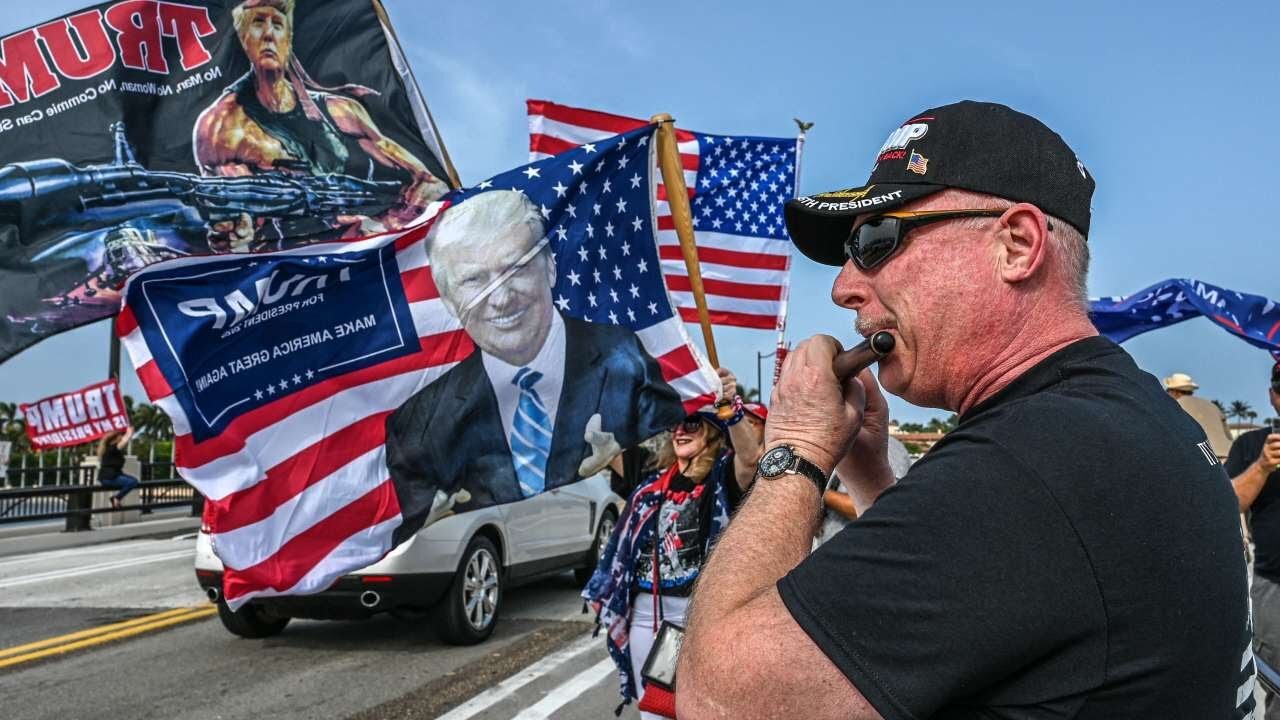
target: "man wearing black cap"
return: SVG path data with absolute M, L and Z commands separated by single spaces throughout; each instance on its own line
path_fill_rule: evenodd
M 1233 442 L 1225 465 L 1238 499 L 1240 512 L 1247 513 L 1255 550 L 1254 575 L 1251 591 L 1255 629 L 1255 645 L 1258 655 L 1274 668 L 1280 669 L 1280 425 L 1272 425 L 1242 434 Z M 1271 368 L 1269 395 L 1270 402 L 1276 413 L 1280 416 L 1280 362 Z M 1280 720 L 1280 700 L 1269 696 L 1266 711 L 1267 720 Z
M 791 238 L 807 257 L 843 268 L 832 290 L 834 302 L 855 311 L 861 335 L 887 329 L 898 343 L 877 369 L 885 389 L 915 404 L 959 412 L 961 422 L 895 485 L 886 460 L 887 405 L 871 372 L 841 382 L 831 370 L 838 343 L 828 335 L 810 338 L 788 356 L 774 394 L 758 480 L 700 578 L 676 678 L 681 720 L 715 717 L 892 718 L 1241 718 L 1252 712 L 1254 676 L 1245 568 L 1234 499 L 1218 458 L 1201 450 L 1199 428 L 1121 348 L 1097 335 L 1085 311 L 1086 238 L 1094 180 L 1061 138 L 1034 118 L 991 103 L 962 102 L 922 112 L 894 131 L 879 152 L 868 185 L 791 201 L 786 212 Z M 808 556 L 825 480 L 836 467 L 859 508 L 859 519 Z

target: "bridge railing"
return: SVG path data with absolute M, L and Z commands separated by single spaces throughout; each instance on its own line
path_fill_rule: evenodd
M 67 531 L 91 529 L 91 519 L 94 514 L 136 510 L 143 514 L 149 514 L 158 509 L 182 507 L 190 507 L 192 516 L 199 516 L 203 498 L 185 481 L 175 476 L 171 461 L 141 462 L 140 484 L 137 491 L 128 495 L 119 509 L 94 501 L 95 495 L 119 491 L 96 483 L 97 468 L 89 466 L 54 466 L 28 469 L 41 473 L 42 485 L 22 485 L 0 490 L 0 525 L 65 518 Z

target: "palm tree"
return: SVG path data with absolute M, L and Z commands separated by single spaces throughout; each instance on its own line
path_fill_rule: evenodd
M 1245 401 L 1236 400 L 1231 402 L 1229 409 L 1226 414 L 1229 417 L 1243 420 L 1249 416 L 1249 414 L 1253 412 L 1251 406 Z
M 172 424 L 168 416 L 157 406 L 145 403 L 132 405 L 130 419 L 137 433 L 158 440 L 171 439 L 173 434 Z
M 17 404 L 8 402 L 0 402 L 0 440 L 12 441 L 14 450 L 22 450 L 27 448 L 26 427 L 26 421 Z

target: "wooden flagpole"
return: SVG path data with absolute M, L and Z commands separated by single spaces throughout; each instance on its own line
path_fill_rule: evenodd
M 676 138 L 673 119 L 667 112 L 652 116 L 650 121 L 658 125 L 657 136 L 657 149 L 660 169 L 679 242 L 689 278 L 701 328 L 708 359 L 713 367 L 720 368 L 706 302 L 693 230 L 691 210 Z

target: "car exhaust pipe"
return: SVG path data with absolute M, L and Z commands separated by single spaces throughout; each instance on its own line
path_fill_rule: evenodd
M 372 609 L 378 606 L 381 601 L 381 597 L 379 593 L 370 590 L 368 591 L 364 591 L 359 597 L 360 604 L 367 609 Z
M 206 595 L 209 601 L 213 603 L 217 603 L 220 597 L 220 591 L 217 587 L 211 586 L 206 588 Z

